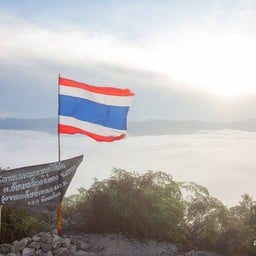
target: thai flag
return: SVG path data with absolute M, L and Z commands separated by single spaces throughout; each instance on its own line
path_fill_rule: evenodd
M 104 141 L 109 142 L 121 139 L 126 136 L 127 124 L 127 118 L 132 96 L 135 94 L 128 89 L 122 89 L 111 87 L 100 87 L 87 84 L 61 77 L 59 77 L 59 124 L 58 129 L 59 133 L 74 134 L 78 133 L 86 135 L 98 141 Z

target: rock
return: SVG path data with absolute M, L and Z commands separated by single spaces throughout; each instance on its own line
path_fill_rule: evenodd
M 20 255 L 25 256 L 34 256 L 35 254 L 35 249 L 33 248 L 26 247 L 22 250 L 22 254 Z
M 33 241 L 28 245 L 30 248 L 33 248 L 37 250 L 40 248 L 41 248 L 41 247 L 40 243 Z
M 191 251 L 185 254 L 187 256 L 219 256 L 216 254 L 211 252 L 203 251 L 193 251 L 195 250 Z
M 61 248 L 54 249 L 54 255 L 59 256 L 70 256 L 70 252 L 68 248 L 64 247 L 59 247 Z
M 37 255 L 41 255 L 41 253 L 43 253 L 42 249 L 37 249 L 35 253 Z
M 70 248 L 70 251 L 71 255 L 75 253 L 77 250 L 77 246 L 73 244 L 71 244 L 69 248 Z
M 32 239 L 32 240 L 36 242 L 40 241 L 41 237 L 40 238 L 39 234 L 37 234 L 33 236 Z
M 71 245 L 71 240 L 69 238 L 65 238 L 64 241 L 64 243 L 65 241 L 64 246 L 69 248 Z
M 130 237 L 126 237 L 119 234 L 80 234 L 65 236 L 63 237 L 59 236 L 55 233 L 47 233 L 42 232 L 35 235 L 31 238 L 25 238 L 19 241 L 15 241 L 11 244 L 4 244 L 0 245 L 0 256 L 115 256 L 119 255 L 126 256 L 179 256 L 221 256 L 210 252 L 200 251 L 194 251 L 179 253 L 181 250 L 176 245 L 169 243 L 159 242 L 151 240 L 144 241 L 142 242 Z
M 28 237 L 24 238 L 20 240 L 23 241 L 27 244 L 26 245 L 32 241 L 32 238 Z
M 7 256 L 21 256 L 21 253 L 19 252 L 11 252 L 6 255 Z
M 50 233 L 46 233 L 43 232 L 39 233 L 41 237 L 40 239 L 41 241 L 49 244 L 52 243 L 52 239 L 53 239 L 52 235 Z
M 85 251 L 89 249 L 90 247 L 90 245 L 88 243 L 81 241 L 80 240 L 78 249 L 82 250 L 86 250 Z
M 12 250 L 12 246 L 9 244 L 1 244 L 0 247 L 0 253 L 6 254 L 11 252 Z
M 52 244 L 47 243 L 43 242 L 40 241 L 40 248 L 42 248 L 43 252 L 47 252 L 52 250 L 53 246 L 52 248 Z
M 37 255 L 41 256 L 54 256 L 52 251 L 47 251 L 49 252 L 44 253 L 46 252 L 40 252 L 42 253 Z
M 57 235 L 54 235 L 52 241 L 52 246 L 54 249 L 62 247 L 64 244 L 65 246 L 66 241 L 64 239 Z
M 73 256 L 93 256 L 97 254 L 90 253 L 80 250 L 75 253 L 71 255 Z
M 20 241 L 14 241 L 13 244 L 12 251 L 15 252 L 22 251 L 25 247 L 27 244 L 27 240 L 22 240 Z

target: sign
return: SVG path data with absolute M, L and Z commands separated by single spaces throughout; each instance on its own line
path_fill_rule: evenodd
M 34 211 L 46 211 L 56 209 L 62 200 L 69 185 L 79 165 L 83 159 L 83 155 L 58 162 L 25 167 L 4 171 L 0 172 L 0 205 L 7 205 L 24 208 Z

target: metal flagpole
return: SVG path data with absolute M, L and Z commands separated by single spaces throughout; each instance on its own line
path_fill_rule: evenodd
M 59 130 L 60 118 L 60 73 L 58 76 L 58 124 L 57 128 L 58 138 L 58 159 L 59 163 L 61 161 L 60 150 L 60 134 Z M 62 234 L 62 208 L 61 201 L 57 209 L 57 233 L 60 237 Z M 60 179 L 60 174 L 59 176 L 59 181 Z
M 60 93 L 60 73 L 58 76 L 58 124 L 57 128 L 58 138 L 58 159 L 59 163 L 61 161 L 60 152 L 60 135 L 59 131 L 60 117 L 59 113 L 60 111 L 60 95 L 59 97 Z
M 2 231 L 1 233 L 2 229 L 2 211 L 3 205 L 0 205 L 0 241 L 2 241 Z

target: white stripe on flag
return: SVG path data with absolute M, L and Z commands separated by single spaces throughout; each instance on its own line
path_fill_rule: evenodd
M 127 134 L 127 131 L 125 130 L 121 130 L 105 127 L 100 125 L 87 122 L 78 120 L 79 119 L 71 118 L 73 117 L 60 116 L 60 124 L 62 125 L 66 125 L 75 127 L 86 131 L 92 133 L 97 134 L 103 136 L 119 136 L 122 134 Z
M 95 93 L 87 90 L 74 87 L 64 86 L 60 86 L 60 95 L 65 95 L 70 96 L 87 99 L 91 101 L 92 101 L 103 104 L 108 105 L 118 106 L 122 106 L 127 107 L 125 106 L 130 106 L 132 96 L 114 96 Z

